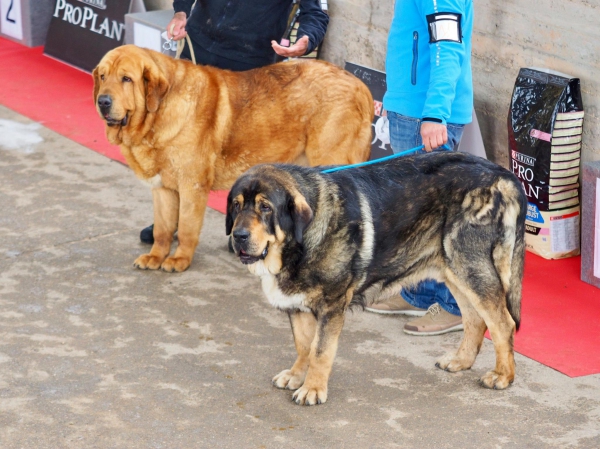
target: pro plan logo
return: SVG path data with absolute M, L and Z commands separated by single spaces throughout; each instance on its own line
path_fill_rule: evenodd
M 117 41 L 121 42 L 123 38 L 125 24 L 117 20 L 110 20 L 108 16 L 109 11 L 100 12 L 96 12 L 91 8 L 87 6 L 81 7 L 72 5 L 65 0 L 57 0 L 53 17 L 60 18 L 62 15 L 62 21 L 91 31 Z M 80 2 L 91 5 L 97 8 L 104 9 L 106 8 L 105 0 L 77 0 Z
M 512 150 L 511 152 L 512 154 L 512 158 L 513 160 L 526 165 L 532 166 L 536 165 L 535 164 L 536 159 L 533 157 L 525 155 L 516 151 Z
M 106 5 L 106 0 L 78 0 L 78 1 L 102 10 L 105 10 L 107 6 Z
M 540 187 L 532 185 L 534 178 L 534 171 L 531 167 L 535 167 L 536 158 L 511 150 L 512 168 L 513 173 L 518 177 L 522 184 L 526 194 L 530 199 L 533 198 L 539 199 Z

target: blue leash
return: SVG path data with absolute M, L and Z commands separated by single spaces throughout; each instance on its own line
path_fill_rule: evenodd
M 424 148 L 424 144 L 411 149 L 395 154 L 381 158 L 360 163 L 348 165 L 340 166 L 328 169 L 322 171 L 322 173 L 330 173 L 347 169 L 361 167 L 378 163 L 389 160 L 395 158 L 408 155 Z M 442 145 L 443 149 L 450 150 L 446 145 Z

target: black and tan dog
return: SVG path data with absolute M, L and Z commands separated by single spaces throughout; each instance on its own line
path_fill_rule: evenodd
M 487 388 L 504 389 L 512 383 L 515 374 L 513 336 L 520 323 L 521 288 L 524 258 L 524 224 L 527 202 L 520 183 L 512 173 L 487 160 L 460 153 L 439 153 L 400 158 L 378 164 L 323 174 L 321 169 L 284 165 L 260 165 L 249 170 L 238 179 L 229 194 L 226 228 L 233 236 L 235 252 L 252 273 L 261 277 L 262 287 L 270 304 L 289 313 L 298 357 L 291 369 L 282 371 L 272 380 L 277 387 L 296 390 L 292 398 L 299 404 L 311 405 L 326 402 L 328 380 L 347 308 L 355 304 L 366 304 L 390 291 L 429 278 L 445 282 L 461 308 L 465 332 L 458 351 L 442 357 L 435 365 L 450 372 L 470 369 L 481 347 L 486 329 L 490 330 L 496 353 L 496 366 L 479 380 Z

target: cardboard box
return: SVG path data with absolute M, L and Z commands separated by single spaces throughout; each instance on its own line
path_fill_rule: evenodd
M 55 0 L 0 0 L 0 36 L 4 37 L 30 47 L 44 45 L 52 16 L 55 3 Z
M 581 252 L 581 280 L 597 287 L 600 288 L 600 161 L 584 163 L 582 167 L 582 209 Z
M 176 53 L 176 48 L 173 44 L 168 51 L 164 47 L 168 42 L 162 35 L 166 30 L 168 24 L 173 17 L 174 13 L 173 9 L 126 14 L 125 17 L 125 26 L 126 30 L 125 37 L 125 44 L 133 44 L 144 48 L 148 48 L 174 57 Z

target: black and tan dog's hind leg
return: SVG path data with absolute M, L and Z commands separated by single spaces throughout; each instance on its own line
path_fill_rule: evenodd
M 464 333 L 461 343 L 457 352 L 448 354 L 439 359 L 436 366 L 447 371 L 455 372 L 471 368 L 480 350 L 486 329 L 489 328 L 496 355 L 496 367 L 481 377 L 480 382 L 482 386 L 494 389 L 505 389 L 513 382 L 515 375 L 515 368 L 513 346 L 513 337 L 515 330 L 515 322 L 504 305 L 505 298 L 482 299 L 464 284 L 459 287 L 452 281 L 445 282 L 459 305 L 463 317 Z
M 449 231 L 444 243 L 447 255 L 447 265 L 444 272 L 446 284 L 456 300 L 463 316 L 464 336 L 457 352 L 441 358 L 435 366 L 454 372 L 471 368 L 480 349 L 486 328 L 489 329 L 496 355 L 496 364 L 494 369 L 486 373 L 480 380 L 482 386 L 495 389 L 505 389 L 514 381 L 515 369 L 513 344 L 514 334 L 520 323 L 520 308 L 524 253 L 524 217 L 526 205 L 520 203 L 520 195 L 513 184 L 501 180 L 489 189 L 480 189 L 467 195 L 462 205 L 463 219 Z
M 303 377 L 303 383 L 295 391 L 292 398 L 298 405 L 313 405 L 325 403 L 328 395 L 328 383 L 334 359 L 337 351 L 339 336 L 343 327 L 345 309 L 331 311 L 327 311 L 314 317 L 311 313 L 300 312 L 290 314 L 291 321 L 298 357 L 291 370 L 284 370 L 273 379 L 273 383 L 280 388 L 295 389 Z
M 515 375 L 515 367 L 513 341 L 516 324 L 506 306 L 506 298 L 501 289 L 498 298 L 482 298 L 464 285 L 458 291 L 452 282 L 448 282 L 449 289 L 455 297 L 463 315 L 464 335 L 459 348 L 456 354 L 442 357 L 435 366 L 453 372 L 470 368 L 474 362 L 483 341 L 485 330 L 489 329 L 495 351 L 496 359 L 495 368 L 483 375 L 480 379 L 480 384 L 486 388 L 497 389 L 505 389 L 513 382 Z M 468 297 L 469 304 L 463 304 Z
M 459 347 L 458 351 L 448 353 L 439 359 L 436 363 L 437 367 L 450 372 L 455 372 L 470 369 L 475 361 L 483 342 L 485 332 L 487 328 L 485 322 L 478 313 L 471 305 L 471 301 L 464 297 L 465 286 L 458 287 L 450 281 L 446 279 L 446 285 L 454 296 L 461 311 L 464 329 L 463 338 Z

